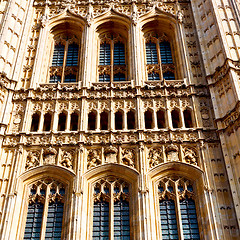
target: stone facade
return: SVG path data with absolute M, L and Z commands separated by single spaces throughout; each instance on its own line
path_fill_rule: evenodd
M 151 1 L 129 0 L 114 1 L 110 0 L 84 1 L 3 0 L 0 4 L 0 194 L 0 240 L 29 239 L 44 239 L 49 203 L 59 202 L 64 205 L 62 224 L 61 239 L 82 240 L 92 240 L 94 203 L 102 199 L 110 204 L 109 240 L 114 240 L 113 205 L 121 199 L 129 203 L 130 225 L 130 236 L 126 239 L 136 240 L 141 239 L 158 240 L 163 239 L 163 230 L 158 203 L 167 198 L 174 201 L 177 214 L 178 239 L 186 239 L 182 227 L 180 200 L 189 198 L 195 201 L 200 239 L 231 240 L 240 238 L 240 45 L 240 20 L 238 0 Z M 44 205 L 40 238 L 24 238 L 29 204 L 38 202 Z M 159 64 L 149 63 L 146 59 L 146 43 L 152 43 L 158 45 L 165 40 L 171 44 L 173 63 L 161 62 L 161 50 L 157 49 Z M 114 66 L 113 51 L 116 43 L 124 44 L 125 64 Z M 99 64 L 101 44 L 109 44 L 111 53 L 110 64 Z M 69 66 L 67 56 L 71 43 L 79 46 L 78 60 L 74 66 Z M 64 46 L 62 66 L 53 65 L 56 44 Z M 158 73 L 159 80 L 149 80 L 148 76 Z M 125 81 L 115 81 L 115 76 L 125 76 Z M 67 76 L 75 76 L 76 81 L 66 82 Z M 165 73 L 174 74 L 174 79 L 167 79 Z M 101 81 L 100 76 L 109 76 L 109 81 Z M 51 82 L 54 77 L 59 78 L 57 82 Z

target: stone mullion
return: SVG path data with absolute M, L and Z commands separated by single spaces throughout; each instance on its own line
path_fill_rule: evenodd
M 179 112 L 181 127 L 179 128 L 185 128 L 184 114 L 183 113 L 182 101 L 180 101 L 180 105 Z
M 53 132 L 56 132 L 58 129 L 58 122 L 59 114 L 58 110 L 60 109 L 58 109 L 59 105 L 58 102 L 55 102 L 54 111 L 52 115 L 52 124 L 51 128 Z
M 42 132 L 43 131 L 44 117 L 45 112 L 42 111 L 44 110 L 41 110 L 40 115 L 39 123 L 38 132 Z
M 123 130 L 127 130 L 127 112 L 125 109 L 123 112 Z
M 113 193 L 114 191 L 113 186 L 111 183 L 110 190 L 110 194 L 109 209 L 109 240 L 114 240 L 114 197 Z
M 114 107 L 114 103 L 111 98 L 110 103 L 110 112 L 108 112 L 108 118 L 109 120 L 108 125 L 108 129 L 113 130 L 116 128 L 115 123 L 115 114 Z
M 184 240 L 183 233 L 182 220 L 181 218 L 180 203 L 178 191 L 178 187 L 176 182 L 174 183 L 175 185 L 175 197 L 176 197 L 175 201 L 176 215 L 178 227 L 178 230 L 179 240 Z
M 161 58 L 160 47 L 160 43 L 158 39 L 156 43 L 157 55 L 158 59 L 159 71 L 159 76 L 160 80 L 163 79 L 163 74 L 162 65 Z
M 114 44 L 113 40 L 111 40 L 110 45 L 110 66 L 111 70 L 109 71 L 111 71 L 110 76 L 110 81 L 113 82 L 114 80 Z
M 153 117 L 153 129 L 156 130 L 158 129 L 157 116 L 156 110 L 157 109 L 153 108 L 153 113 L 152 111 Z
M 166 101 L 166 110 L 167 114 L 166 119 L 166 124 L 169 129 L 172 129 L 173 127 L 172 122 L 171 111 L 170 106 L 170 102 L 167 98 Z
M 68 41 L 66 41 L 64 48 L 64 54 L 63 63 L 62 74 L 61 79 L 61 83 L 64 83 L 65 77 L 66 63 L 67 58 L 68 46 Z
M 70 131 L 70 125 L 71 119 L 71 115 L 68 109 L 66 119 L 66 131 Z

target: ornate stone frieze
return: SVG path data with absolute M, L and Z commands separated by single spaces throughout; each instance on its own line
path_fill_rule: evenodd
M 149 168 L 152 168 L 159 165 L 160 163 L 164 162 L 163 156 L 163 152 L 162 147 L 157 147 L 159 148 L 151 148 L 148 153 L 148 158 Z
M 61 158 L 59 163 L 64 167 L 71 169 L 73 169 L 73 166 L 75 154 L 75 150 L 71 149 L 66 149 L 68 150 L 62 150 Z
M 123 148 L 121 152 L 122 157 L 121 162 L 122 160 L 122 164 L 132 167 L 136 166 L 135 165 L 135 161 L 136 155 L 135 149 Z
M 40 158 L 41 152 L 37 150 L 32 150 L 34 151 L 28 151 L 27 156 L 25 167 L 26 170 L 28 170 L 34 167 L 36 167 L 40 165 Z
M 87 169 L 90 169 L 97 166 L 102 164 L 102 162 L 101 149 L 90 149 L 89 151 L 88 149 L 87 164 Z

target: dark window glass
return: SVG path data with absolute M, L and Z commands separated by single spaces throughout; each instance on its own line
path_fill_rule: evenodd
M 101 130 L 108 130 L 108 113 L 106 112 L 102 112 L 100 116 L 100 124 Z
M 32 115 L 32 118 L 31 131 L 34 132 L 38 131 L 40 117 L 41 116 L 37 113 L 36 113 Z
M 165 128 L 165 116 L 164 111 L 159 110 L 157 113 L 157 118 L 158 128 L 160 129 L 161 128 Z
M 163 78 L 167 80 L 174 80 L 175 78 L 175 76 L 173 72 L 167 72 L 163 73 Z
M 25 230 L 24 237 L 25 240 L 39 240 L 40 238 L 42 221 L 43 209 L 43 204 L 37 202 L 35 203 L 29 204 L 28 208 L 26 224 Z
M 72 82 L 76 82 L 76 75 L 72 74 L 68 74 L 70 75 L 66 75 L 64 81 L 66 83 Z
M 100 44 L 100 50 L 99 65 L 110 65 L 111 63 L 111 57 L 110 48 L 110 44 L 104 43 L 102 44 Z
M 164 64 L 169 64 L 173 63 L 171 49 L 170 43 L 166 41 L 164 41 L 160 43 L 160 47 L 161 59 L 161 63 Z
M 61 240 L 62 223 L 63 215 L 63 210 L 64 204 L 60 202 L 49 203 L 48 209 L 47 222 L 46 227 L 45 240 Z
M 95 130 L 96 128 L 96 114 L 94 112 L 90 112 L 88 115 L 88 130 Z
M 53 55 L 52 66 L 61 66 L 63 65 L 64 53 L 64 47 L 65 49 L 64 45 L 60 44 L 56 45 L 55 44 Z
M 120 199 L 120 201 L 115 202 L 114 205 L 114 240 L 130 240 L 130 231 L 129 212 L 129 204 L 127 201 Z
M 61 82 L 61 77 L 62 76 L 54 75 L 50 77 L 50 83 L 54 83 Z
M 150 43 L 146 43 L 146 52 L 147 64 L 158 64 L 157 50 L 156 45 L 155 43 L 149 42 Z
M 125 48 L 123 43 L 117 42 L 119 43 L 115 43 L 114 46 L 114 65 L 125 65 Z
M 121 81 L 125 81 L 125 74 L 121 73 L 116 73 L 118 74 L 114 74 L 114 81 L 116 82 Z
M 96 202 L 94 203 L 93 216 L 93 234 L 92 239 L 95 240 L 108 240 L 109 238 L 109 203 L 104 201 L 100 201 L 102 202 Z
M 193 126 L 192 118 L 191 113 L 191 111 L 187 109 L 186 110 L 185 109 L 183 113 L 184 117 L 185 127 L 188 128 L 192 128 Z
M 161 200 L 160 203 L 160 207 L 161 225 L 162 235 L 162 239 L 167 240 L 175 239 L 177 240 L 178 238 L 178 233 L 176 216 L 175 205 L 173 200 Z
M 180 121 L 179 111 L 175 110 L 174 109 L 171 113 L 172 121 L 173 128 L 179 128 L 181 127 L 180 124 L 181 126 Z
M 122 112 L 119 112 L 119 111 L 115 113 L 115 129 L 118 130 L 122 130 L 123 128 L 123 116 Z
M 148 109 L 145 113 L 145 128 L 148 129 L 152 129 L 153 128 L 152 123 L 153 121 L 152 116 L 152 112 L 149 110 Z
M 135 129 L 135 113 L 133 111 L 129 111 L 127 114 L 127 128 L 130 129 Z
M 102 74 L 104 75 L 99 75 L 99 82 L 110 82 L 110 75 L 108 75 Z
M 183 233 L 184 239 L 198 240 L 200 239 L 198 226 L 196 210 L 195 204 L 194 200 L 186 198 L 186 199 L 180 201 L 181 218 L 182 220 Z
M 74 44 L 70 44 L 68 47 L 68 51 L 67 56 L 66 66 L 77 66 L 78 64 L 78 48 L 79 48 L 77 44 L 73 43 Z
M 72 113 L 71 115 L 71 119 L 70 130 L 73 131 L 77 131 L 78 129 L 78 119 L 79 117 L 77 113 Z
M 160 80 L 159 74 L 154 72 L 153 73 L 149 73 L 148 76 L 148 80 L 151 81 L 156 80 Z
M 43 131 L 50 131 L 51 127 L 52 115 L 50 113 L 46 113 L 44 116 L 44 120 Z
M 58 131 L 65 131 L 66 127 L 66 114 L 65 113 L 61 113 L 60 115 L 59 113 L 58 129 Z

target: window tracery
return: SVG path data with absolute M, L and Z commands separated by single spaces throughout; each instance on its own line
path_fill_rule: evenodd
M 68 82 L 76 82 L 76 78 L 78 73 L 78 65 L 79 45 L 78 43 L 79 41 L 76 36 L 70 36 L 62 35 L 54 39 L 55 46 L 54 47 L 52 62 L 52 66 L 50 68 L 50 83 L 54 83 L 61 82 L 59 83 Z
M 164 79 L 169 80 L 174 80 L 175 78 L 175 67 L 173 62 L 172 53 L 170 42 L 168 37 L 165 33 L 157 34 L 157 33 L 153 31 L 151 32 L 145 33 L 144 38 L 145 36 L 145 40 L 146 58 L 147 69 L 148 79 L 149 81 L 156 80 L 160 80 Z
M 113 82 L 125 81 L 127 77 L 126 76 L 127 72 L 126 61 L 126 51 L 125 40 L 120 34 L 114 33 L 105 33 L 101 35 L 100 36 L 100 40 L 99 63 L 98 69 L 99 77 L 99 82 Z
M 130 210 L 129 206 L 130 196 L 130 187 L 128 183 L 121 179 L 117 179 L 114 177 L 107 177 L 96 182 L 93 187 L 93 232 L 92 239 L 96 240 L 105 239 L 111 239 L 109 240 L 118 239 L 123 239 L 130 240 Z M 113 231 L 109 230 L 113 228 Z
M 28 210 L 26 220 L 25 230 L 24 237 L 25 240 L 46 239 L 48 240 L 52 239 L 61 240 L 62 230 L 62 225 L 64 208 L 65 196 L 65 191 L 66 187 L 64 184 L 57 181 L 49 178 L 40 180 L 33 184 L 29 187 Z
M 182 177 L 176 176 L 172 176 L 161 179 L 158 185 L 158 197 L 160 214 L 162 238 L 167 240 L 174 239 L 178 239 L 180 235 L 185 239 L 191 239 L 195 240 L 200 239 L 198 223 L 195 201 L 194 185 L 191 181 Z

